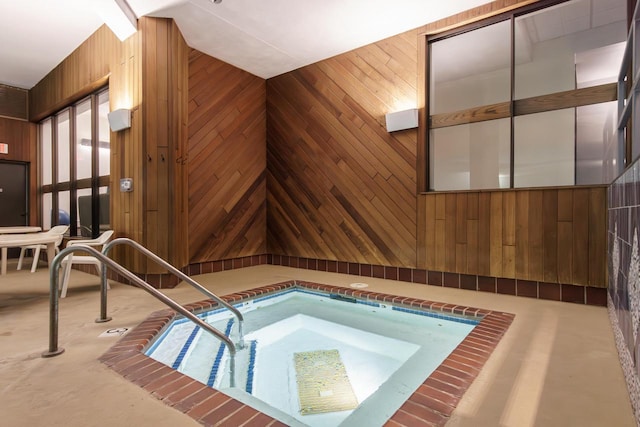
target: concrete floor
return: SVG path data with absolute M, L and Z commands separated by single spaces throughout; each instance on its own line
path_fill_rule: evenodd
M 354 282 L 367 282 L 369 290 L 514 313 L 515 320 L 491 357 L 454 412 L 447 426 L 618 426 L 636 426 L 605 308 L 412 284 L 401 282 L 265 265 L 193 277 L 219 295 L 292 279 L 298 279 L 345 286 Z M 99 312 L 98 277 L 73 271 L 67 298 L 60 300 L 59 345 L 66 350 L 61 356 L 46 359 L 39 357 L 48 347 L 49 286 L 47 268 L 42 264 L 36 273 L 15 270 L 15 261 L 10 261 L 8 274 L 0 277 L 0 424 L 6 426 L 140 426 L 169 427 L 198 425 L 195 421 L 160 402 L 139 387 L 130 383 L 97 361 L 98 357 L 116 342 L 117 338 L 98 336 L 109 328 L 134 327 L 153 311 L 163 308 L 162 304 L 140 289 L 115 283 L 109 293 L 109 314 L 114 319 L 107 323 L 93 323 Z M 175 289 L 165 290 L 167 295 L 183 304 L 205 299 L 189 286 L 182 284 Z

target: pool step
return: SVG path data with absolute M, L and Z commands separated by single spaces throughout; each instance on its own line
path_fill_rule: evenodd
M 176 326 L 155 349 L 151 351 L 153 358 L 211 387 L 221 389 L 230 387 L 229 353 L 227 347 L 217 338 L 207 333 L 198 326 L 187 322 Z M 253 381 L 257 350 L 257 341 L 253 340 L 245 344 L 244 348 L 237 347 L 237 351 L 235 359 L 235 381 L 236 387 L 251 393 L 253 388 Z M 214 326 L 220 330 L 224 330 L 225 336 L 230 337 L 234 324 L 234 318 L 222 320 Z M 231 337 L 235 342 L 238 337 Z

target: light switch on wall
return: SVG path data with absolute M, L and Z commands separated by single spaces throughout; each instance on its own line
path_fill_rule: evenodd
M 124 178 L 120 179 L 120 191 L 123 192 L 129 192 L 133 191 L 133 183 L 131 178 Z

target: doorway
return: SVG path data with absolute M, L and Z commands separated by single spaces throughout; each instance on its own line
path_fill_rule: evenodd
M 28 192 L 28 182 L 29 164 L 22 162 L 0 161 L 0 226 L 21 226 L 28 225 L 29 217 Z M 20 249 L 14 248 L 8 250 L 8 256 L 12 258 L 17 257 Z

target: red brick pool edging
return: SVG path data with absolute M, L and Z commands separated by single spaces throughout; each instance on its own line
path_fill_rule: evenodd
M 398 304 L 413 308 L 427 309 L 447 314 L 462 315 L 479 318 L 480 322 L 429 377 L 418 388 L 392 416 L 384 425 L 389 427 L 442 426 L 446 423 L 467 389 L 475 379 L 515 317 L 513 314 L 398 296 L 330 285 L 299 281 L 288 281 L 224 296 L 224 300 L 230 303 L 295 287 L 313 289 L 376 301 Z M 152 341 L 177 315 L 172 309 L 165 309 L 153 313 L 102 355 L 99 360 L 131 382 L 141 387 L 166 404 L 186 414 L 204 426 L 254 427 L 279 426 L 287 427 L 283 423 L 225 394 L 191 378 L 147 356 L 143 352 Z M 209 299 L 184 306 L 189 310 L 199 312 L 213 308 L 219 305 Z

